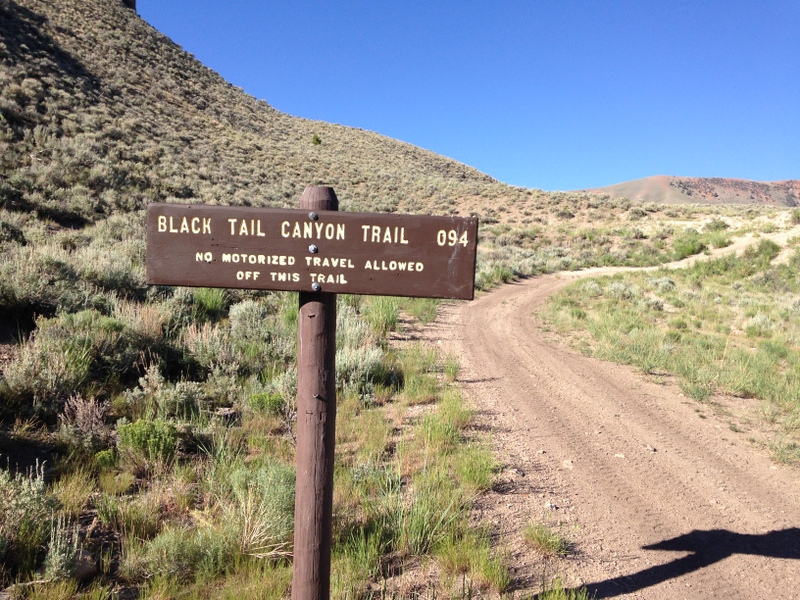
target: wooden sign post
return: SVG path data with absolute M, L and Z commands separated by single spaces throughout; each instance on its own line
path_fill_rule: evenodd
M 297 429 L 294 551 L 292 600 L 327 599 L 330 593 L 331 534 L 336 406 L 336 293 L 473 299 L 477 241 L 477 218 L 338 212 L 338 201 L 332 187 L 307 187 L 300 198 L 300 210 L 151 203 L 147 209 L 147 284 L 299 291 Z
M 330 578 L 336 401 L 336 293 L 301 291 L 299 301 L 297 366 L 298 372 L 295 512 L 293 577 L 292 600 L 327 599 L 330 594 Z M 332 188 L 306 188 L 301 198 L 299 206 L 313 214 L 322 211 L 338 210 L 338 201 Z

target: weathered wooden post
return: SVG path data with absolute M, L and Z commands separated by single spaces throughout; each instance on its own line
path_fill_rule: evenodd
M 301 291 L 299 295 L 297 425 L 294 549 L 292 600 L 328 599 L 330 590 L 331 537 L 336 405 L 336 293 Z M 307 187 L 300 198 L 300 208 L 308 212 L 308 220 L 315 221 L 319 219 L 318 211 L 338 211 L 338 201 L 332 187 Z M 319 251 L 317 244 L 310 244 L 308 254 L 315 254 Z

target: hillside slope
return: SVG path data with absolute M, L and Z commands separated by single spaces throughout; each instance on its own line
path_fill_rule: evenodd
M 792 180 L 773 182 L 761 182 L 737 179 L 719 178 L 699 178 L 667 176 L 660 175 L 624 182 L 605 187 L 582 190 L 582 192 L 609 196 L 613 198 L 627 198 L 634 201 L 676 204 L 681 203 L 710 204 L 744 204 L 795 207 L 800 201 L 800 181 Z
M 235 88 L 115 0 L 68 0 L 56 3 L 33 0 L 0 1 L 0 153 L 0 207 L 35 210 L 64 224 L 81 224 L 114 212 L 140 209 L 147 201 L 176 199 L 193 202 L 284 206 L 293 205 L 306 185 L 333 185 L 347 209 L 456 212 L 459 199 L 480 196 L 491 199 L 523 193 L 460 163 L 376 133 L 288 116 Z

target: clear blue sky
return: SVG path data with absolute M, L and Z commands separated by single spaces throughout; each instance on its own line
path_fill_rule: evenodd
M 510 184 L 553 191 L 601 186 L 657 174 L 773 180 L 800 179 L 800 0 L 642 0 L 396 1 L 137 0 L 140 16 L 233 84 L 288 114 L 375 131 L 451 157 Z

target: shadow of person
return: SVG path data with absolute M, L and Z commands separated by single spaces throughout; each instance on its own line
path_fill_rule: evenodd
M 783 530 L 770 532 L 763 534 L 742 534 L 725 530 L 697 530 L 654 544 L 642 547 L 646 550 L 663 550 L 689 553 L 688 555 L 664 564 L 653 566 L 634 574 L 621 576 L 599 582 L 586 585 L 590 597 L 598 599 L 609 598 L 641 590 L 701 569 L 709 566 L 735 554 L 745 554 L 782 559 L 800 559 L 800 528 L 790 528 Z

